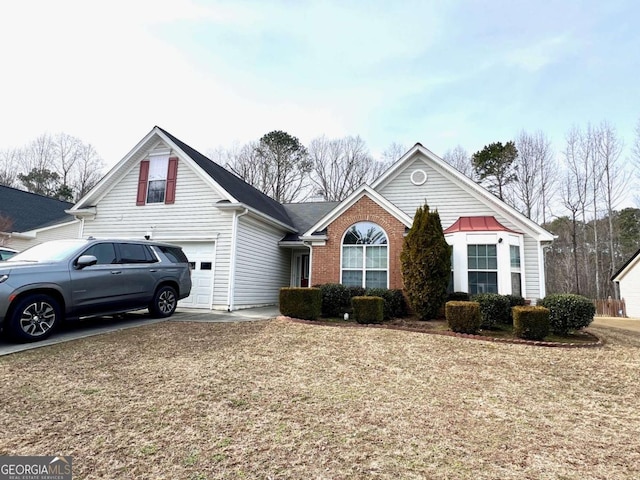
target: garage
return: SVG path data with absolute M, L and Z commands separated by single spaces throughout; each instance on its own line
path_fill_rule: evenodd
M 215 242 L 171 242 L 181 246 L 191 265 L 192 290 L 190 296 L 180 301 L 178 306 L 192 308 L 211 308 L 212 300 L 213 285 L 215 258 Z

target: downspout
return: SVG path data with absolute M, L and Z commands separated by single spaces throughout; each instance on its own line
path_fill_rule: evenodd
M 83 216 L 81 217 L 80 218 L 80 227 L 79 238 L 83 238 L 84 236 L 85 217 Z
M 309 250 L 309 270 L 308 287 L 310 288 L 312 285 L 312 280 L 313 262 L 313 258 L 312 247 L 311 242 L 303 241 L 303 245 L 307 246 Z
M 239 214 L 234 209 L 234 216 L 232 226 L 232 232 L 231 237 L 232 245 L 230 259 L 229 281 L 228 290 L 228 312 L 233 311 L 234 303 L 235 278 L 237 241 L 238 224 L 239 218 L 248 214 L 249 212 L 248 208 L 245 208 L 243 212 Z

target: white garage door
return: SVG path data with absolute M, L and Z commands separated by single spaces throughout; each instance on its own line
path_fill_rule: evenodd
M 175 242 L 181 245 L 192 267 L 191 277 L 192 279 L 192 288 L 190 296 L 180 301 L 178 306 L 193 308 L 210 308 L 212 303 L 212 293 L 215 257 L 215 243 L 211 242 L 197 242 L 181 243 Z

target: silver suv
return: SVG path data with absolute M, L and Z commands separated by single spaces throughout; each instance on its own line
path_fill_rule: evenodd
M 91 239 L 58 240 L 42 243 L 18 254 L 0 264 L 0 325 L 15 341 L 32 341 L 47 338 L 64 319 L 116 314 L 146 308 L 156 317 L 168 317 L 174 313 L 178 300 L 188 297 L 191 289 L 191 274 L 187 258 L 179 246 L 155 242 L 128 240 L 99 240 Z

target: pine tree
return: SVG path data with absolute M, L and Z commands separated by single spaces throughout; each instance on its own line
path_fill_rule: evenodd
M 449 281 L 451 266 L 451 248 L 445 240 L 438 211 L 430 212 L 429 207 L 426 203 L 423 207 L 419 207 L 415 214 L 413 224 L 404 240 L 403 250 L 401 254 L 402 271 L 405 290 L 409 303 L 420 320 L 427 320 L 435 318 L 440 308 L 446 300 L 446 292 Z

